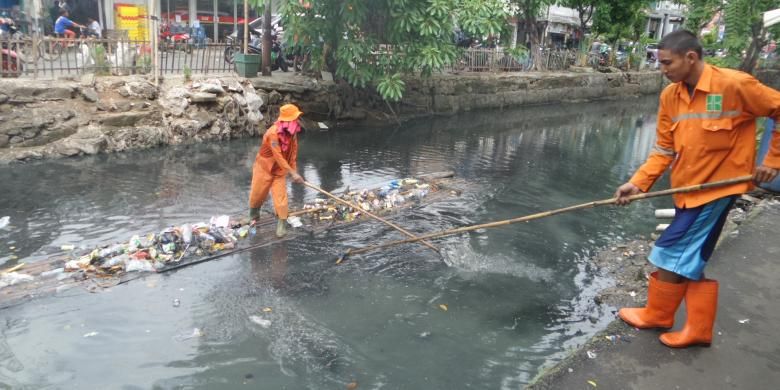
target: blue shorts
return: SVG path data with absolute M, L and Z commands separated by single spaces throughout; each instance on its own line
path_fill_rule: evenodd
M 675 217 L 670 225 L 657 240 L 649 256 L 649 261 L 657 267 L 677 274 L 692 280 L 701 280 L 702 272 L 714 249 L 727 217 L 736 197 L 731 196 L 716 200 L 701 206 L 693 208 L 675 208 Z

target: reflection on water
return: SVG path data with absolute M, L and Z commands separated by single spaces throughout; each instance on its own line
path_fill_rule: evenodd
M 396 231 L 372 222 L 349 226 L 165 274 L 153 275 L 94 294 L 75 290 L 6 310 L 0 327 L 0 384 L 13 387 L 92 388 L 343 388 L 354 380 L 362 388 L 517 388 L 530 380 L 541 365 L 556 359 L 614 318 L 609 309 L 591 304 L 595 292 L 610 282 L 596 276 L 588 263 L 588 252 L 619 238 L 651 231 L 653 204 L 670 204 L 669 200 L 658 200 L 624 209 L 606 208 L 564 214 L 530 223 L 442 238 L 435 244 L 444 250 L 441 257 L 417 245 L 400 246 L 359 256 L 335 267 L 333 260 L 347 248 L 401 238 Z M 469 183 L 462 196 L 409 211 L 395 220 L 415 234 L 519 216 L 611 196 L 645 158 L 654 140 L 654 98 L 635 101 L 537 107 L 418 120 L 397 128 L 349 128 L 305 134 L 298 163 L 306 180 L 332 191 L 380 186 L 389 180 L 429 172 L 452 170 Z M 181 223 L 207 220 L 210 215 L 245 211 L 257 139 L 0 167 L 0 216 L 11 216 L 11 226 L 0 232 L 0 261 L 3 267 L 59 255 L 61 244 L 92 246 Z M 311 190 L 293 184 L 290 203 L 296 206 L 316 196 Z

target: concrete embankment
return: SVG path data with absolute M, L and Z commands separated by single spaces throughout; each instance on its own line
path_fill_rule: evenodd
M 604 99 L 622 99 L 635 96 L 658 93 L 664 83 L 659 72 L 599 73 L 572 73 L 519 73 L 440 75 L 425 79 L 408 80 L 405 98 L 392 109 L 371 90 L 354 89 L 343 84 L 280 73 L 271 78 L 240 79 L 235 77 L 203 78 L 187 81 L 180 77 L 169 77 L 157 87 L 143 77 L 113 77 L 97 78 L 87 75 L 77 80 L 0 80 L 0 163 L 43 158 L 93 154 L 258 135 L 272 122 L 280 105 L 290 101 L 299 104 L 309 120 L 333 123 L 354 121 L 383 122 L 394 120 L 391 110 L 402 119 L 430 115 L 445 115 L 484 109 L 505 109 L 537 104 Z
M 427 79 L 409 83 L 403 102 L 412 110 L 438 114 L 454 114 L 460 112 L 484 109 L 509 108 L 527 105 L 607 99 L 619 99 L 636 96 L 659 93 L 664 84 L 661 72 L 633 72 L 605 73 L 590 72 L 586 73 L 528 73 L 472 74 L 456 76 L 435 76 Z

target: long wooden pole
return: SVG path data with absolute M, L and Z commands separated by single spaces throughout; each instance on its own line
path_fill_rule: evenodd
M 351 202 L 342 199 L 308 182 L 304 181 L 303 184 L 306 186 L 324 194 L 337 202 L 366 214 L 367 215 L 399 231 L 416 242 L 417 241 L 431 249 L 439 253 L 439 249 L 438 249 L 426 241 L 416 239 L 419 238 L 412 233 L 391 222 L 372 213 Z
M 350 249 L 339 258 L 336 263 L 341 263 L 347 256 L 364 253 L 401 244 L 414 242 L 442 237 L 480 229 L 503 226 L 542 218 L 562 213 L 616 203 L 617 198 L 612 198 L 575 205 L 553 210 L 510 219 L 458 228 L 431 233 L 412 238 L 373 245 L 357 249 Z M 633 195 L 628 198 L 633 201 L 681 193 L 691 192 L 745 182 L 753 179 L 753 175 L 747 175 L 736 178 L 682 187 L 653 192 Z

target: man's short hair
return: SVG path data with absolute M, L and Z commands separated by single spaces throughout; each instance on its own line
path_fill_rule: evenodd
M 59 11 L 59 15 L 61 16 L 65 16 L 68 12 L 66 9 L 62 9 L 62 7 Z
M 681 29 L 673 32 L 663 37 L 658 46 L 658 50 L 668 50 L 679 55 L 684 55 L 689 51 L 695 51 L 701 60 L 703 57 L 703 51 L 702 46 L 695 34 L 687 30 Z

